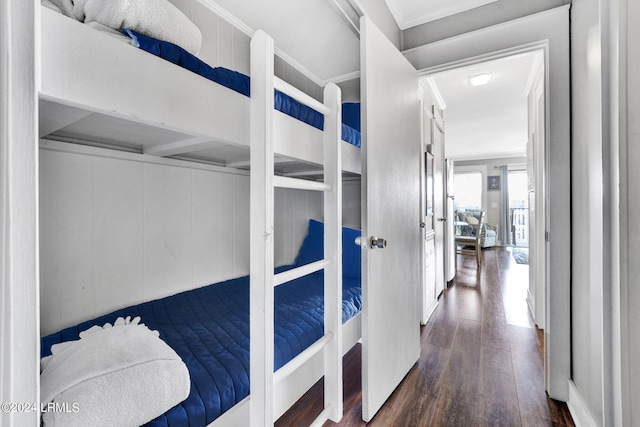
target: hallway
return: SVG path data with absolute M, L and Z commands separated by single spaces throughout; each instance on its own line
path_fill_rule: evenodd
M 484 250 L 482 269 L 478 272 L 471 257 L 459 258 L 456 278 L 440 299 L 440 303 L 430 321 L 421 331 L 422 350 L 420 359 L 369 425 L 378 426 L 574 426 L 565 404 L 548 399 L 544 390 L 542 350 L 526 304 L 527 265 L 517 264 L 507 247 Z M 344 417 L 339 426 L 360 426 L 365 424 L 361 419 L 361 389 L 360 362 L 361 348 L 358 343 L 344 358 L 345 392 Z M 300 401 L 278 420 L 277 426 L 308 425 L 322 409 L 322 381 L 319 381 Z M 336 425 L 330 421 L 324 425 Z

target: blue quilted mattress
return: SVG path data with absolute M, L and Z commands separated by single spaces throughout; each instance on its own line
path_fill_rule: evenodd
M 246 96 L 250 96 L 250 77 L 238 72 L 221 67 L 212 67 L 180 47 L 174 44 L 148 37 L 130 29 L 126 29 L 122 32 L 132 38 L 134 46 L 182 67 Z M 321 130 L 324 126 L 324 116 L 316 110 L 298 102 L 282 92 L 275 90 L 275 109 Z M 342 130 L 342 140 L 360 148 L 361 138 L 359 127 L 348 126 L 343 119 Z
M 119 310 L 42 338 L 42 357 L 49 355 L 51 346 L 60 342 L 79 339 L 79 333 L 93 326 L 113 322 L 120 316 L 140 316 L 143 323 L 153 330 L 158 330 L 161 338 L 179 354 L 187 366 L 191 377 L 191 392 L 187 399 L 147 425 L 150 426 L 206 426 L 249 394 L 249 277 L 242 277 Z M 275 288 L 275 369 L 280 368 L 323 335 L 323 273 L 319 272 Z M 360 279 L 345 278 L 343 284 L 343 322 L 357 314 L 361 308 Z

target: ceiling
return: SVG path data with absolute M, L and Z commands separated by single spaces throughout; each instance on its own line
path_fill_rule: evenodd
M 540 53 L 528 53 L 453 70 L 432 76 L 446 104 L 444 115 L 445 119 L 446 149 L 445 156 L 452 160 L 484 159 L 525 156 L 528 133 L 527 112 L 527 100 L 524 93 L 536 60 L 542 59 Z M 474 87 L 468 83 L 468 77 L 491 72 L 491 80 L 487 85 Z

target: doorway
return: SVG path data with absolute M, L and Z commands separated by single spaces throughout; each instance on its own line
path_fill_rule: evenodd
M 538 278 L 545 295 L 542 299 L 544 324 L 554 326 L 545 328 L 545 361 L 546 387 L 550 397 L 565 401 L 569 400 L 569 381 L 571 377 L 571 291 L 571 193 L 569 164 L 571 159 L 570 142 L 570 102 L 569 5 L 565 5 L 547 11 L 467 33 L 448 39 L 404 51 L 405 55 L 416 67 L 425 76 L 519 53 L 538 51 L 543 51 L 543 77 L 541 107 L 540 111 L 547 120 L 540 138 L 535 141 L 535 146 L 544 148 L 543 156 L 538 155 L 539 165 L 544 171 L 545 184 L 535 193 L 546 203 L 534 205 L 538 210 L 538 217 L 543 219 L 554 218 L 553 222 L 545 221 L 545 227 L 537 230 L 547 236 L 542 239 L 546 266 L 543 277 Z
M 505 247 L 514 266 L 512 272 L 518 276 L 520 286 L 513 287 L 503 294 L 505 309 L 511 306 L 528 306 L 537 326 L 544 327 L 544 290 L 545 285 L 544 266 L 547 243 L 538 231 L 546 228 L 545 215 L 537 215 L 535 224 L 529 215 L 531 205 L 537 206 L 539 212 L 545 212 L 546 201 L 544 188 L 545 160 L 544 142 L 546 130 L 544 101 L 540 102 L 545 80 L 543 50 L 533 50 L 452 69 L 430 75 L 447 105 L 445 112 L 447 128 L 446 158 L 454 162 L 456 211 L 470 212 L 481 211 L 485 213 L 487 234 L 491 230 L 496 239 L 483 239 L 483 251 Z M 484 83 L 479 85 L 474 81 L 477 76 L 485 76 Z M 539 256 L 529 256 L 530 247 L 537 249 Z M 533 274 L 539 265 L 543 266 L 542 273 Z M 515 326 L 526 324 L 521 317 Z M 456 213 L 454 220 L 459 220 Z

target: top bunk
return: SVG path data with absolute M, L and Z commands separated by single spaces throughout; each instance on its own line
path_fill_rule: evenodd
M 249 131 L 250 99 L 241 84 L 248 86 L 249 77 L 230 70 L 215 68 L 224 73 L 217 83 L 190 70 L 143 50 L 148 38 L 133 32 L 133 41 L 139 48 L 119 36 L 72 19 L 43 5 L 41 16 L 41 71 L 39 93 L 40 123 L 40 138 L 83 144 L 244 169 L 249 169 L 250 144 Z M 323 152 L 322 115 L 288 97 L 280 98 L 276 92 L 275 132 L 276 174 L 314 177 L 322 174 Z M 346 176 L 360 174 L 360 148 L 342 140 L 342 168 Z M 359 146 L 359 133 L 343 124 L 343 140 L 347 133 L 356 133 Z M 166 49 L 154 45 L 158 40 L 151 39 L 149 51 Z M 279 85 L 291 86 L 277 78 L 276 90 Z M 197 60 L 184 51 L 187 55 L 186 62 Z M 231 79 L 237 83 L 226 84 Z M 312 102 L 312 98 L 300 92 Z

